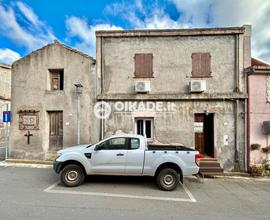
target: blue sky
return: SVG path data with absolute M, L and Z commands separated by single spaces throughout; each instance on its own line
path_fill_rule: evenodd
M 128 29 L 182 28 L 203 27 L 241 26 L 244 24 L 251 24 L 253 27 L 252 44 L 252 56 L 270 61 L 270 0 L 170 0 L 134 0 L 126 1 L 120 0 L 116 1 L 104 0 L 21 0 L 17 1 L 13 0 L 0 0 L 0 63 L 11 63 L 30 52 L 39 48 L 57 39 L 63 43 L 76 48 L 94 57 L 95 57 L 95 30 Z

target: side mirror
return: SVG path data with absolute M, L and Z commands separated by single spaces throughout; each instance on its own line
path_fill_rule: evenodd
M 96 145 L 94 150 L 96 151 L 101 150 L 101 146 L 100 145 Z

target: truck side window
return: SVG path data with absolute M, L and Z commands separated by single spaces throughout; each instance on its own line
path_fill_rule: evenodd
M 128 149 L 128 139 L 123 137 L 124 138 L 120 137 L 122 138 L 113 138 L 106 141 L 101 144 L 100 145 L 102 150 L 119 150 Z
M 133 149 L 138 149 L 140 146 L 140 142 L 138 138 L 131 138 L 130 141 L 130 147 L 131 151 Z

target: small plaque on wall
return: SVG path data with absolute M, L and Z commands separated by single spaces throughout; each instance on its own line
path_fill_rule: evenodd
M 19 129 L 22 130 L 38 130 L 39 128 L 39 113 L 38 111 L 34 111 L 28 110 L 30 111 L 19 111 Z
M 195 122 L 194 125 L 194 133 L 203 133 L 203 122 Z

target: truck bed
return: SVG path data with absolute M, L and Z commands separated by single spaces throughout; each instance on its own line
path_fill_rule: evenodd
M 149 151 L 165 151 L 163 150 L 168 151 L 196 151 L 193 149 L 189 148 L 182 145 L 168 144 L 148 144 L 147 148 L 148 148 Z

